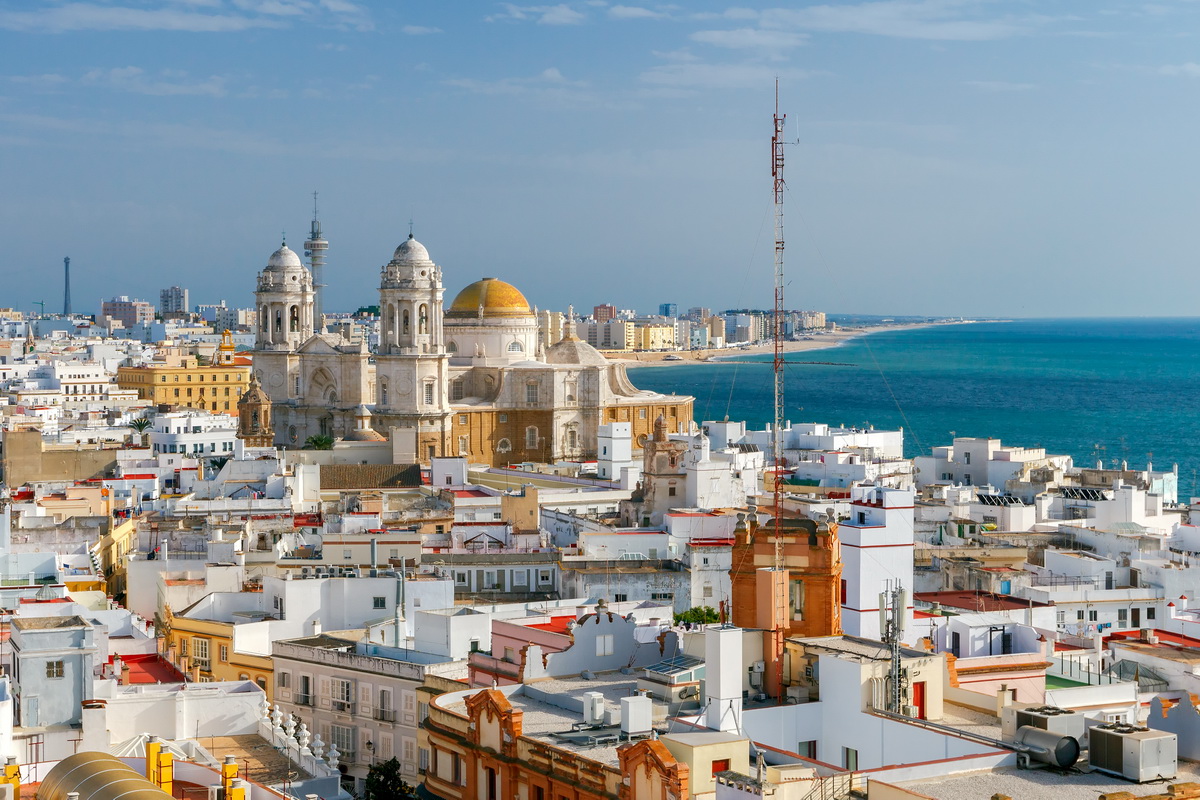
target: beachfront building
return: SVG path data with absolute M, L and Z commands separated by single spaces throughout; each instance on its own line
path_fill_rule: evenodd
M 1031 475 L 1034 471 L 1067 472 L 1074 466 L 1070 456 L 1047 455 L 1045 448 L 1029 448 L 1003 445 L 998 438 L 955 437 L 952 445 L 935 447 L 930 456 L 917 456 L 914 461 L 918 489 L 937 483 L 946 483 L 1005 488 L 1009 481 L 1031 482 L 1037 477 Z

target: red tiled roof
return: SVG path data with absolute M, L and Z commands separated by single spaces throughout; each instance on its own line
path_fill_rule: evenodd
M 1031 607 L 1049 607 L 1049 604 L 1008 595 L 971 591 L 936 591 L 913 594 L 915 599 L 927 603 L 938 603 L 943 606 L 959 610 L 977 612 L 1027 609 Z

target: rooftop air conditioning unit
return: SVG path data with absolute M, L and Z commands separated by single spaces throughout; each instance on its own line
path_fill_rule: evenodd
M 586 692 L 583 696 L 583 721 L 586 725 L 595 726 L 603 725 L 605 712 L 605 704 L 604 695 L 599 692 Z
M 1002 736 L 1005 741 L 1015 741 L 1016 731 L 1025 726 L 1038 728 L 1082 741 L 1085 735 L 1085 716 L 1077 712 L 1052 706 L 1012 705 L 1004 708 L 1002 712 Z
M 1177 772 L 1177 734 L 1120 723 L 1093 726 L 1089 732 L 1089 763 L 1093 768 L 1140 783 L 1161 779 L 1173 779 Z

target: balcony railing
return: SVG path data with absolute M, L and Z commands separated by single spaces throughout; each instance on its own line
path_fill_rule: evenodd
M 313 701 L 314 697 L 310 694 L 297 694 L 295 697 L 295 702 L 297 705 L 308 706 L 310 707 L 314 705 Z
M 395 710 L 391 709 L 375 709 L 374 720 L 386 722 L 395 722 L 396 717 Z
M 336 700 L 332 700 L 331 703 L 332 710 L 335 712 L 349 714 L 354 714 L 354 709 L 355 705 L 352 701 Z

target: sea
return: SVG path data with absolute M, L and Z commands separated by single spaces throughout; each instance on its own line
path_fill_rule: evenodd
M 1120 318 L 1116 319 L 1043 319 L 955 324 L 880 332 L 853 338 L 831 348 L 786 354 L 785 389 L 787 416 L 794 422 L 821 422 L 837 425 L 904 429 L 906 456 L 925 454 L 959 436 L 999 438 L 1006 445 L 1045 448 L 1049 454 L 1070 454 L 1078 467 L 1103 461 L 1108 468 L 1126 462 L 1131 469 L 1144 469 L 1149 461 L 1158 471 L 1178 465 L 1180 500 L 1199 495 L 1196 478 L 1200 467 L 1200 318 Z M 728 362 L 629 368 L 630 377 L 639 388 L 694 396 L 696 421 L 730 418 L 761 428 L 774 417 L 770 355 L 734 357 Z

